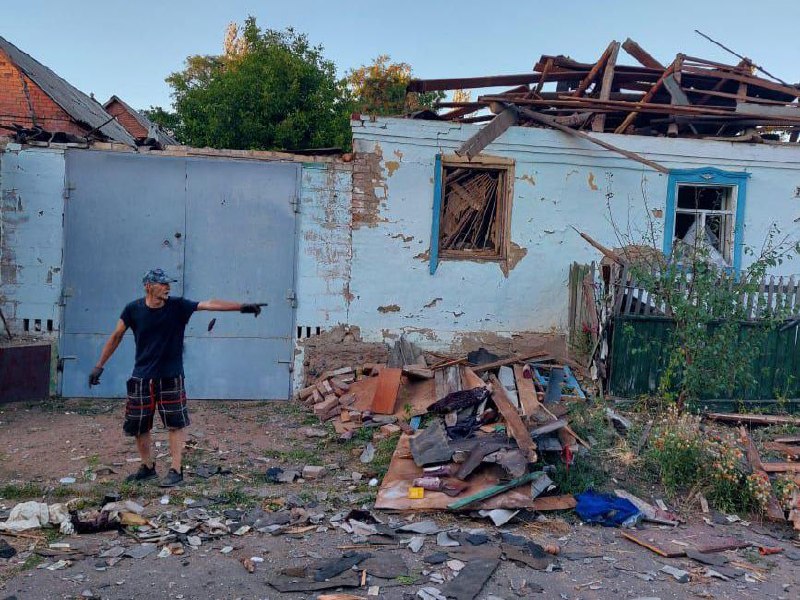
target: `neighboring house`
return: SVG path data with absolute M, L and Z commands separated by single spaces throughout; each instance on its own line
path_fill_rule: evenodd
M 148 138 L 153 139 L 162 146 L 173 145 L 177 145 L 180 143 L 154 123 L 146 116 L 140 112 L 134 109 L 117 96 L 113 95 L 103 106 L 107 113 L 115 117 L 120 124 L 138 141 L 143 141 Z
M 52 134 L 63 133 L 83 138 L 88 136 L 94 139 L 118 142 L 135 147 L 134 137 L 105 111 L 99 103 L 70 84 L 55 73 L 5 39 L 0 36 L 0 127 L 0 136 L 10 137 L 14 125 L 30 129 L 40 128 L 51 135 L 42 134 L 37 139 L 48 141 Z

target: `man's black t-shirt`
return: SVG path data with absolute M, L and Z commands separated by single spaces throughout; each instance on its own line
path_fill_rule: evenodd
M 184 375 L 182 358 L 185 327 L 199 303 L 183 298 L 169 298 L 161 308 L 148 308 L 143 297 L 127 304 L 119 317 L 133 332 L 136 345 L 135 365 L 132 376 L 147 379 L 166 378 Z

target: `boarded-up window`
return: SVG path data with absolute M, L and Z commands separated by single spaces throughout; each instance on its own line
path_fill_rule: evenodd
M 507 161 L 501 160 L 483 159 L 480 163 L 444 160 L 442 167 L 442 196 L 439 235 L 439 256 L 443 258 L 477 258 L 487 260 L 502 260 L 506 258 L 510 209 L 511 185 L 514 175 Z

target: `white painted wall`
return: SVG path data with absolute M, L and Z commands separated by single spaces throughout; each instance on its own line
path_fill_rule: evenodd
M 447 347 L 466 333 L 485 331 L 508 335 L 513 332 L 563 330 L 566 320 L 568 266 L 574 261 L 589 263 L 601 256 L 571 229 L 572 224 L 608 246 L 619 246 L 610 218 L 636 236 L 648 226 L 648 209 L 660 233 L 669 177 L 588 142 L 555 131 L 514 126 L 484 150 L 484 154 L 516 159 L 511 241 L 528 251 L 506 278 L 497 264 L 442 260 L 435 274 L 430 276 L 428 259 L 414 258 L 430 249 L 435 154 L 450 154 L 481 127 L 440 122 L 367 117 L 353 122 L 354 151 L 381 153 L 385 194 L 377 224 L 353 229 L 350 323 L 358 325 L 367 339 L 378 340 L 403 332 L 426 342 L 429 347 Z M 599 134 L 602 139 L 673 168 L 717 167 L 725 170 L 750 172 L 745 219 L 745 245 L 760 247 L 771 224 L 776 222 L 789 236 L 800 237 L 800 158 L 799 147 Z M 776 273 L 800 273 L 799 264 L 783 265 Z M 399 312 L 380 313 L 378 307 L 400 306 Z

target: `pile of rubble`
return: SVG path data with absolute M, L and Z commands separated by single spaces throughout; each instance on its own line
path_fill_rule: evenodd
M 569 365 L 544 352 L 501 359 L 482 348 L 461 358 L 439 360 L 429 365 L 422 352 L 401 339 L 386 365 L 371 364 L 328 371 L 296 395 L 322 421 L 332 421 L 336 432 L 345 439 L 362 427 L 380 427 L 384 435 L 402 432 L 376 502 L 377 509 L 443 509 L 484 508 L 513 510 L 538 507 L 564 509 L 576 506 L 572 496 L 551 496 L 555 486 L 547 474 L 560 459 L 570 465 L 590 445 L 570 428 L 568 416 L 569 402 L 586 402 L 586 395 Z M 529 484 L 530 491 L 522 494 L 516 489 Z

